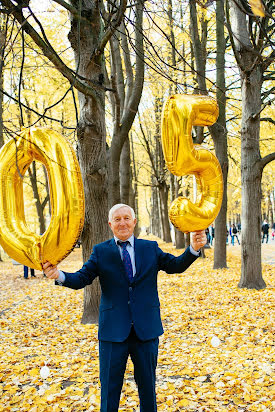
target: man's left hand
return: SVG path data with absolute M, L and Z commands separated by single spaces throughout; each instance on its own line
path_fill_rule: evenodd
M 207 238 L 206 235 L 205 230 L 200 231 L 192 232 L 191 231 L 190 237 L 190 241 L 192 248 L 196 251 L 197 251 L 203 247 L 207 242 Z

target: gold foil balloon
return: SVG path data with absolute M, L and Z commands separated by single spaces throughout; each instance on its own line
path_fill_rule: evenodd
M 170 207 L 169 214 L 170 219 L 174 226 L 183 232 L 188 232 L 206 229 L 215 219 L 219 212 L 221 206 L 223 194 L 223 183 L 221 167 L 218 160 L 212 152 L 194 145 L 191 134 L 192 126 L 205 126 L 212 125 L 216 120 L 218 116 L 218 107 L 216 101 L 206 96 L 196 95 L 174 95 L 169 98 L 164 105 L 162 117 L 162 145 L 166 164 L 171 173 L 178 176 L 189 175 L 195 175 L 198 189 L 200 193 L 195 203 L 184 197 L 180 197 L 173 201 Z
M 35 269 L 42 269 L 41 263 L 47 261 L 56 264 L 69 254 L 73 248 L 82 230 L 84 219 L 84 193 L 79 165 L 75 153 L 65 138 L 55 131 L 43 128 L 35 128 L 31 129 L 24 129 L 19 136 L 5 144 L 0 151 L 0 241 L 1 245 L 9 256 L 20 263 Z M 20 175 L 24 175 L 33 160 L 41 161 L 45 166 L 48 174 L 51 200 L 51 220 L 47 230 L 41 235 L 34 234 L 28 227 L 25 220 L 23 194 L 23 180 Z

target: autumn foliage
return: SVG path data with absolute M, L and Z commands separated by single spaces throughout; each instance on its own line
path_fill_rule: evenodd
M 274 321 L 271 316 L 274 309 L 274 284 L 272 285 L 272 265 L 263 265 L 267 289 L 260 291 L 241 289 L 237 288 L 240 270 L 240 258 L 230 255 L 228 261 L 229 269 L 213 270 L 213 251 L 206 250 L 207 259 L 198 259 L 184 274 L 170 275 L 159 273 L 159 288 L 165 334 L 160 338 L 159 359 L 157 373 L 157 399 L 159 411 L 258 411 L 274 411 L 275 405 L 273 401 L 275 391 L 273 366 L 274 358 Z M 38 273 L 36 278 L 24 280 L 22 266 L 14 266 L 9 262 L 0 263 L 1 292 L 0 297 L 0 356 L 0 411 L 56 412 L 63 411 L 99 411 L 100 397 L 97 327 L 93 325 L 82 325 L 80 321 L 82 312 L 82 292 L 58 287 Z M 120 411 L 138 411 L 138 396 L 133 377 L 132 365 L 129 360 L 121 401 Z M 81 254 L 78 248 L 59 266 L 73 271 L 81 266 Z M 40 368 L 46 364 L 50 368 L 50 376 L 43 380 L 40 375 Z M 171 245 L 160 243 L 162 250 L 178 253 Z M 217 337 L 221 343 L 215 348 L 211 343 L 212 337 Z

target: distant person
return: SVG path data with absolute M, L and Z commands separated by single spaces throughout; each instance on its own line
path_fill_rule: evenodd
M 209 228 L 206 228 L 205 231 L 207 239 L 207 243 L 210 244 L 210 237 Z
M 265 219 L 262 225 L 262 232 L 263 234 L 262 239 L 262 243 L 264 243 L 264 239 L 266 238 L 266 243 L 268 243 L 269 233 L 269 225 L 266 219 Z
M 209 231 L 210 237 L 210 242 L 211 246 L 212 246 L 215 234 L 215 231 L 213 223 L 210 227 Z
M 274 240 L 275 236 L 275 223 L 274 221 L 272 228 L 272 240 Z
M 233 247 L 234 246 L 234 242 L 235 236 L 239 245 L 240 245 L 239 239 L 238 236 L 238 231 L 236 226 L 235 225 L 234 223 L 232 226 L 232 233 L 231 237 Z
M 24 265 L 24 278 L 27 279 L 28 279 L 29 267 Z M 31 277 L 36 277 L 35 274 L 34 269 L 32 268 L 30 268 Z

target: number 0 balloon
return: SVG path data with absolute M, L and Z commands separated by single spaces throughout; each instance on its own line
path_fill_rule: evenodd
M 218 160 L 213 153 L 200 147 L 194 146 L 191 134 L 192 126 L 205 126 L 212 125 L 216 120 L 218 116 L 218 107 L 216 101 L 206 96 L 196 95 L 174 95 L 169 98 L 164 105 L 162 117 L 162 145 L 166 164 L 171 173 L 178 176 L 189 175 L 195 175 L 198 188 L 200 194 L 197 198 L 195 204 L 185 197 L 180 197 L 173 201 L 170 207 L 169 214 L 170 219 L 174 226 L 183 232 L 189 232 L 197 230 L 204 230 L 214 221 L 219 212 L 221 206 L 223 194 L 223 183 L 221 167 Z
M 64 137 L 52 130 L 41 128 L 24 129 L 15 140 L 11 140 L 3 146 L 0 152 L 0 243 L 9 256 L 20 263 L 35 269 L 42 269 L 41 263 L 48 260 L 55 265 L 68 255 L 74 246 L 82 230 L 84 219 L 84 194 L 79 165 L 74 151 Z M 24 175 L 33 160 L 41 161 L 45 166 L 48 174 L 51 200 L 51 220 L 48 228 L 44 234 L 38 235 L 32 232 L 28 227 L 25 220 L 23 194 L 23 180 L 20 174 Z

